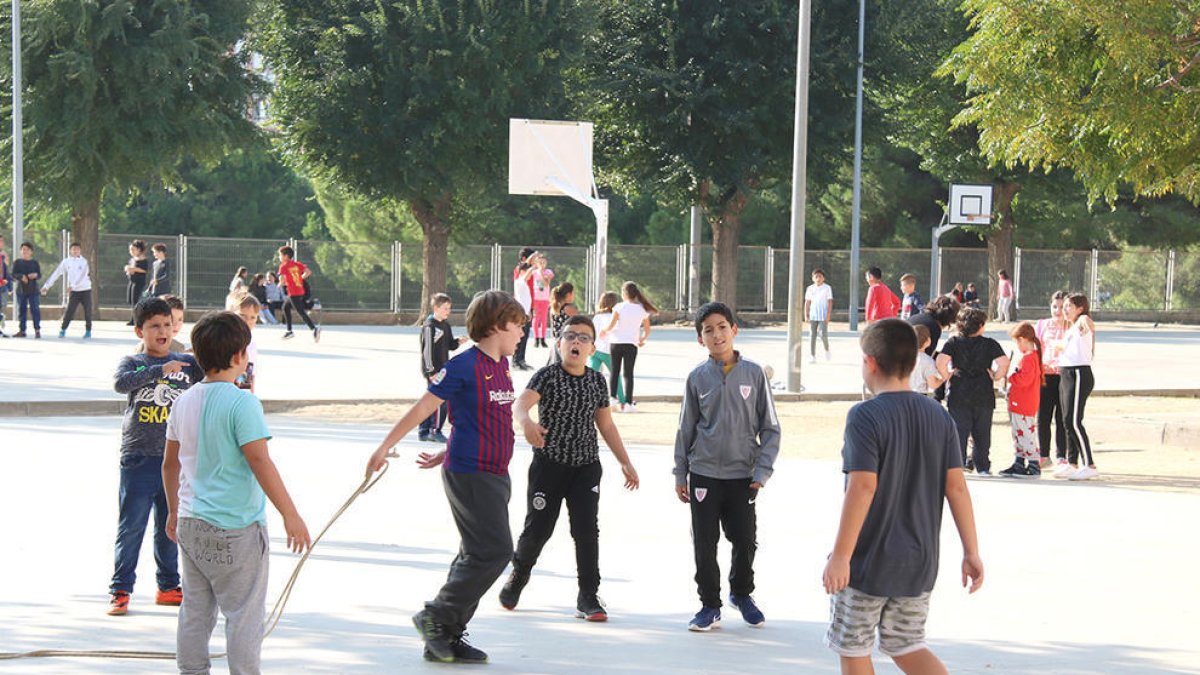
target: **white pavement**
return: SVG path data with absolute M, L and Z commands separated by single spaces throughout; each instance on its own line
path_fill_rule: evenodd
M 299 330 L 294 340 L 282 341 L 279 327 L 259 327 L 255 334 L 259 344 L 258 395 L 265 400 L 325 400 L 414 399 L 424 391 L 424 380 L 420 377 L 417 329 L 412 327 L 326 326 L 321 343 L 314 344 L 309 333 Z M 137 344 L 132 328 L 116 322 L 97 322 L 92 340 L 81 340 L 82 322 L 75 322 L 66 339 L 57 339 L 57 327 L 47 323 L 41 340 L 19 339 L 0 340 L 0 382 L 5 402 L 121 400 L 112 390 L 112 375 L 119 360 Z M 1143 325 L 1099 325 L 1095 381 L 1099 390 L 1127 390 L 1200 389 L 1200 328 L 1176 326 L 1153 328 Z M 635 397 L 680 396 L 687 373 L 706 356 L 690 327 L 656 326 L 637 360 Z M 801 364 L 806 394 L 856 394 L 861 392 L 860 360 L 856 335 L 841 326 L 831 332 L 833 360 Z M 775 367 L 777 381 L 786 381 L 786 331 L 780 328 L 742 330 L 737 345 L 746 356 Z M 529 349 L 528 361 L 536 366 L 546 362 L 548 349 Z M 1010 350 L 1014 348 L 1003 329 L 989 333 Z M 513 371 L 519 387 L 530 374 Z
M 696 608 L 687 509 L 673 498 L 669 448 L 639 446 L 631 451 L 644 483 L 641 492 L 624 493 L 608 453 L 601 512 L 602 589 L 613 619 L 607 624 L 587 624 L 571 617 L 575 595 L 572 545 L 564 524 L 557 529 L 516 612 L 499 609 L 493 587 L 470 626 L 471 640 L 492 655 L 488 673 L 835 673 L 838 660 L 821 644 L 828 604 L 818 581 L 835 529 L 843 484 L 837 461 L 782 460 L 759 501 L 758 599 L 768 618 L 764 629 L 750 629 L 727 607 L 721 630 L 697 635 L 684 629 Z M 958 543 L 948 513 L 943 526 L 942 567 L 928 628 L 932 646 L 955 673 L 1197 673 L 1200 594 L 1194 525 L 1200 518 L 1200 496 L 1044 480 L 1037 482 L 972 480 L 986 574 L 983 590 L 970 597 L 958 587 Z M 0 419 L 3 459 L 0 511 L 6 515 L 0 652 L 54 648 L 174 650 L 175 609 L 153 606 L 153 563 L 148 537 L 129 616 L 105 617 L 116 516 L 119 417 Z M 335 525 L 302 574 L 282 623 L 264 645 L 265 673 L 449 672 L 446 667 L 426 664 L 408 618 L 440 586 L 458 543 L 437 475 L 413 467 L 414 454 L 429 445 L 407 440 L 388 474 Z M 366 457 L 385 432 L 383 425 L 350 425 L 273 415 L 271 452 L 314 534 L 360 482 Z M 1 673 L 173 673 L 169 662 L 83 659 L 0 661 Z M 283 549 L 279 517 L 269 508 L 273 550 L 270 605 L 298 559 Z M 529 447 L 520 443 L 513 467 L 512 525 L 520 529 Z M 876 658 L 880 673 L 898 673 L 888 661 Z M 221 650 L 220 623 L 212 649 Z

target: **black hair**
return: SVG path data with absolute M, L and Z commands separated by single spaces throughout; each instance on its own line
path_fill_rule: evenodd
M 949 295 L 943 295 L 934 299 L 926 306 L 924 311 L 932 315 L 940 326 L 946 327 L 951 325 L 955 321 L 960 309 L 960 303 Z
M 569 317 L 563 325 L 563 331 L 572 326 L 579 325 L 585 325 L 591 329 L 593 339 L 597 336 L 597 331 L 593 321 L 590 317 L 584 314 L 576 314 L 576 315 Z
M 886 318 L 872 323 L 863 334 L 860 343 L 863 354 L 872 357 L 884 376 L 892 378 L 907 378 L 915 366 L 918 351 L 917 336 L 912 326 L 902 319 L 894 318 Z
M 987 313 L 982 309 L 971 307 L 962 307 L 957 315 L 956 324 L 956 329 L 959 335 L 966 337 L 971 336 L 980 330 L 987 322 Z
M 134 322 L 136 327 L 141 328 L 150 319 L 155 316 L 165 316 L 170 320 L 172 317 L 171 307 L 164 299 L 157 297 L 149 297 L 138 302 L 134 309 Z
M 22 242 L 19 248 L 28 248 L 32 251 L 36 250 L 35 249 L 32 243 L 28 242 Z
M 524 261 L 531 255 L 536 252 L 536 249 L 527 246 L 520 249 L 519 256 L 519 261 Z
M 286 256 L 291 259 L 294 259 L 295 255 L 295 252 L 293 248 L 285 245 L 278 249 L 278 253 L 282 256 Z
M 245 351 L 252 339 L 251 331 L 241 317 L 230 311 L 209 312 L 201 318 L 192 329 L 191 336 L 193 353 L 201 368 L 207 373 L 224 370 L 231 368 L 233 357 Z
M 135 239 L 131 241 L 130 246 L 141 253 L 145 252 L 147 246 L 145 241 L 141 239 Z
M 702 332 L 703 322 L 709 317 L 714 314 L 718 314 L 724 317 L 728 322 L 730 326 L 735 326 L 736 322 L 733 312 L 726 303 L 718 302 L 709 302 L 701 306 L 697 311 L 695 322 L 695 327 L 698 337 Z
M 876 266 L 872 266 L 867 271 L 868 275 L 876 279 L 882 280 L 882 272 L 880 268 Z

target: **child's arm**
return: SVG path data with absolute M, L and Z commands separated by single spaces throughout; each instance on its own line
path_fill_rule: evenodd
M 939 353 L 936 360 L 936 365 L 939 376 L 943 381 L 950 379 L 951 375 L 949 368 L 952 358 L 951 356 L 944 353 Z
M 973 593 L 981 587 L 984 577 L 983 563 L 979 555 L 973 508 L 967 484 L 962 469 L 954 468 L 947 471 L 946 498 L 963 546 L 962 582 L 966 588 L 970 579 L 969 592 Z
M 801 318 L 802 321 L 808 321 L 810 316 L 810 311 L 812 302 L 811 299 L 806 298 L 804 303 L 803 314 Z
M 114 389 L 116 393 L 125 395 L 137 389 L 150 384 L 163 375 L 178 372 L 187 364 L 179 361 L 171 361 L 157 365 L 143 366 L 133 357 L 124 357 L 119 365 L 114 377 Z
M 629 490 L 636 490 L 640 484 L 639 478 L 626 451 L 616 426 L 612 419 L 611 407 L 605 406 L 597 409 L 595 416 L 595 421 L 598 430 L 612 453 L 619 463 L 625 478 L 624 487 Z
M 618 322 L 619 317 L 618 313 L 614 309 L 609 323 L 607 327 L 603 328 L 601 331 L 602 334 L 607 334 L 611 332 L 616 326 Z
M 164 451 L 164 455 L 161 472 L 168 509 L 168 514 L 165 527 L 165 531 L 170 541 L 177 542 L 178 503 L 179 481 L 181 467 L 179 460 L 179 451 L 180 445 L 178 441 L 167 440 Z
M 525 389 L 514 405 L 513 412 L 516 423 L 521 428 L 526 441 L 536 448 L 544 448 L 546 428 L 531 419 L 529 412 L 540 400 L 540 394 L 535 389 Z
M 688 455 L 695 437 L 695 432 L 699 419 L 698 400 L 691 388 L 691 378 L 690 375 L 685 385 L 685 392 L 680 414 L 679 427 L 677 431 L 674 450 L 675 464 L 674 472 L 677 498 L 684 503 L 689 503 L 687 486 L 689 461 Z
M 1004 379 L 1007 375 L 1010 363 L 1010 359 L 1007 355 L 1003 355 L 995 360 L 996 368 L 991 374 L 994 381 L 999 381 Z
M 831 594 L 839 592 L 848 585 L 850 577 L 850 561 L 874 496 L 877 485 L 877 474 L 867 471 L 851 471 L 849 475 L 838 531 L 833 551 L 830 555 L 823 574 L 823 584 L 826 592 Z
M 644 345 L 650 334 L 651 330 L 651 324 L 648 316 L 643 319 L 641 326 L 642 334 L 637 345 L 640 347 Z
M 43 295 L 47 294 L 50 289 L 61 275 L 62 276 L 65 270 L 67 260 L 63 259 L 43 285 L 42 290 Z
M 268 452 L 267 440 L 262 438 L 240 446 L 252 472 L 268 498 L 283 517 L 288 548 L 295 553 L 300 553 L 311 546 L 311 539 L 305 523 L 299 514 Z
M 761 489 L 773 473 L 773 465 L 780 450 L 781 430 L 777 417 L 769 380 L 763 371 L 762 385 L 760 388 L 758 404 L 758 437 L 760 444 L 759 452 L 752 478 L 751 489 Z
M 435 412 L 441 404 L 443 400 L 427 391 L 418 401 L 396 424 L 370 457 L 367 466 L 366 475 L 370 475 L 381 469 L 385 462 L 388 452 L 397 444 L 423 420 L 427 418 Z M 431 468 L 440 464 L 445 451 L 424 457 L 420 461 L 422 468 Z

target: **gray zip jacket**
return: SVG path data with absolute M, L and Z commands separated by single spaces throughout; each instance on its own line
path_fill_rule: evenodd
M 722 364 L 711 358 L 695 369 L 688 375 L 675 445 L 675 480 L 677 486 L 686 485 L 689 472 L 717 479 L 748 479 L 765 484 L 773 472 L 773 465 L 780 448 L 780 429 L 769 382 L 761 366 L 738 355 L 737 362 L 726 376 Z

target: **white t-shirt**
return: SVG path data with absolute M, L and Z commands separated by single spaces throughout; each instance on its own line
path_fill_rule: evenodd
M 828 283 L 819 285 L 813 284 L 808 286 L 805 293 L 805 300 L 810 302 L 809 313 L 808 317 L 810 321 L 826 321 L 829 317 L 829 304 L 833 297 L 832 290 Z
M 932 375 L 938 375 L 936 364 L 932 357 L 923 351 L 918 351 L 916 364 L 910 376 L 910 389 L 917 393 L 926 394 L 930 391 L 927 378 Z
M 517 301 L 523 308 L 526 314 L 530 314 L 532 303 L 532 298 L 528 283 L 522 276 L 518 276 L 514 281 L 514 296 Z
M 600 332 L 604 330 L 611 322 L 613 312 L 609 312 L 598 313 L 593 316 L 593 322 L 597 331 L 597 335 L 594 343 L 597 352 L 606 353 L 610 352 L 609 339 L 600 336 Z
M 632 302 L 621 302 L 612 310 L 618 317 L 618 323 L 610 334 L 609 344 L 638 344 L 641 323 L 650 315 L 640 303 Z

